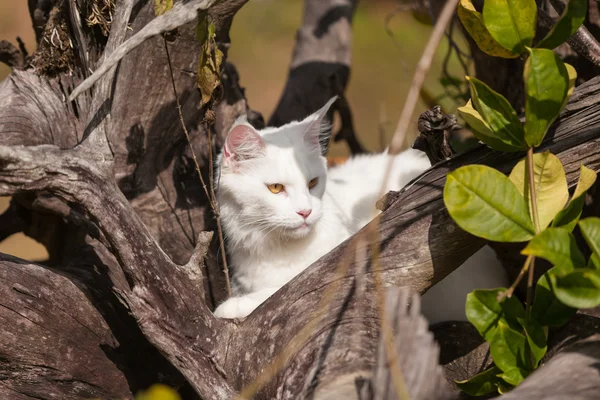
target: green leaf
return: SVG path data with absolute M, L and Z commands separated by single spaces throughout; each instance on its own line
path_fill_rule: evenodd
M 553 292 L 549 275 L 551 271 L 555 272 L 553 268 L 545 274 L 540 277 L 537 283 L 535 291 L 535 295 L 531 312 L 532 318 L 544 326 L 558 327 L 567 323 L 572 316 L 576 313 L 577 309 L 569 307 L 560 302 Z
M 525 331 L 527 342 L 527 347 L 532 357 L 528 369 L 532 370 L 536 368 L 543 357 L 546 353 L 547 349 L 547 335 L 545 330 L 540 323 L 533 319 L 528 322 L 524 319 L 519 320 Z M 507 380 L 509 383 L 513 382 Z
M 547 33 L 546 37 L 536 46 L 540 48 L 554 49 L 567 40 L 574 34 L 584 21 L 588 10 L 588 4 L 587 0 L 570 0 L 559 19 L 548 34 Z
M 448 175 L 444 189 L 444 202 L 451 217 L 461 228 L 474 235 L 490 240 L 502 242 L 523 242 L 531 239 L 535 232 L 531 221 L 528 215 L 525 200 L 519 193 L 517 189 L 507 177 L 495 169 L 481 165 L 470 165 L 459 168 Z
M 549 261 L 558 269 L 565 273 L 571 272 L 575 268 L 585 267 L 586 264 L 585 259 L 578 247 L 574 237 L 567 228 L 547 228 L 532 239 L 521 253 L 525 255 L 531 255 L 543 258 Z
M 208 17 L 207 19 L 208 14 L 206 10 L 201 10 L 203 11 L 198 11 L 198 21 L 196 27 L 195 26 L 196 40 L 202 45 L 204 45 L 208 38 Z
M 485 0 L 483 6 L 483 19 L 486 27 L 493 38 L 501 45 L 508 50 L 520 54 L 524 52 L 526 47 L 531 46 L 535 33 L 535 27 L 537 19 L 537 7 L 534 0 Z
M 155 0 L 155 15 L 158 16 L 163 14 L 167 11 L 171 9 L 173 5 L 173 0 Z
M 525 369 L 527 365 L 526 350 L 526 339 L 524 335 L 508 326 L 505 322 L 499 321 L 498 326 L 490 342 L 490 352 L 495 363 L 503 372 L 507 372 L 512 369 L 517 368 Z
M 519 318 L 525 317 L 525 312 L 523 306 L 518 299 L 513 297 L 509 298 L 504 298 L 500 301 L 498 300 L 501 294 L 505 292 L 506 288 L 499 288 L 495 289 L 489 289 L 475 290 L 467 295 L 465 311 L 467 318 L 475 327 L 483 338 L 488 341 L 492 340 L 499 321 L 505 319 L 505 323 L 511 323 L 516 324 Z
M 567 63 L 564 63 L 566 69 L 569 77 L 569 84 L 567 92 L 567 96 L 566 96 L 562 105 L 561 110 L 565 107 L 567 103 L 573 92 L 577 77 L 577 72 L 574 67 Z
M 583 237 L 594 254 L 600 254 L 600 218 L 596 217 L 592 217 L 579 221 L 579 226 Z
M 516 147 L 506 143 L 498 138 L 491 129 L 489 125 L 483 119 L 479 112 L 474 109 L 470 99 L 465 106 L 456 108 L 460 115 L 470 127 L 475 137 L 489 146 L 494 150 L 507 152 L 522 151 L 522 147 Z
M 499 375 L 499 377 L 508 383 L 514 386 L 518 385 L 528 376 L 528 372 L 520 368 L 513 368 Z
M 556 156 L 547 151 L 542 153 L 535 153 L 533 156 L 535 188 L 540 229 L 545 229 L 554 218 L 563 208 L 567 203 L 569 195 L 565 172 L 561 162 Z M 524 196 L 529 206 L 528 210 L 530 215 L 532 214 L 532 203 L 530 199 L 529 179 L 526 175 L 526 159 L 522 159 L 513 169 L 509 178 L 517 188 L 520 194 Z
M 563 226 L 570 231 L 572 231 L 580 218 L 585 201 L 585 195 L 588 189 L 593 185 L 596 180 L 597 175 L 594 171 L 586 167 L 582 164 L 580 168 L 580 177 L 575 191 L 572 198 L 566 208 L 560 211 L 554 219 L 552 226 L 555 227 Z
M 461 381 L 456 381 L 457 387 L 462 391 L 472 396 L 481 396 L 493 392 L 497 390 L 497 385 L 500 380 L 497 375 L 501 374 L 501 370 L 495 366 L 492 367 L 478 374 L 467 380 Z
M 592 308 L 600 305 L 600 277 L 597 271 L 585 268 L 586 269 L 577 269 L 563 276 L 551 274 L 549 275 L 554 289 L 554 292 L 558 299 L 566 305 L 576 308 Z
M 477 11 L 470 0 L 460 0 L 457 10 L 457 13 L 465 29 L 470 35 L 482 51 L 487 54 L 492 56 L 506 58 L 515 58 L 520 55 L 504 48 L 491 36 L 484 24 L 482 14 Z
M 551 50 L 545 49 L 528 49 L 530 54 L 525 64 L 523 76 L 526 90 L 526 104 L 525 141 L 530 146 L 539 146 L 543 139 L 549 127 L 559 115 L 567 95 L 569 84 L 569 77 L 567 69 L 558 55 Z
M 519 119 L 516 113 L 506 98 L 493 90 L 483 82 L 473 77 L 465 77 L 469 82 L 473 105 L 494 134 L 495 138 L 516 150 L 526 150 L 527 147 L 525 141 L 523 128 Z
M 592 253 L 592 254 L 588 262 L 587 267 L 593 269 L 600 271 L 600 256 L 597 254 L 599 253 Z
M 498 385 L 498 393 L 502 395 L 507 393 L 515 387 L 504 381 L 501 381 Z

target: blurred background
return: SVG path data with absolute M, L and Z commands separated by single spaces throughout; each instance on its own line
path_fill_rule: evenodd
M 351 74 L 347 95 L 353 114 L 356 133 L 359 140 L 370 151 L 382 150 L 389 143 L 400 115 L 415 67 L 432 29 L 426 16 L 403 10 L 398 0 L 364 0 L 359 3 L 353 22 L 353 42 Z M 303 0 L 250 0 L 235 16 L 231 33 L 231 47 L 228 58 L 236 65 L 250 106 L 264 115 L 266 121 L 274 110 L 285 83 L 295 41 L 295 33 L 301 22 L 303 9 Z M 447 58 L 449 42 L 444 40 L 439 49 L 414 116 L 414 122 L 408 140 L 411 144 L 417 132 L 416 125 L 418 115 L 435 104 L 441 104 L 445 112 L 453 112 L 457 106 L 456 91 L 449 97 L 446 90 L 454 84 L 453 79 L 461 80 L 465 73 L 453 51 Z M 17 35 L 22 39 L 30 54 L 35 50 L 35 38 L 26 0 L 12 2 L 1 0 L 0 5 L 0 40 L 8 40 L 16 44 Z M 0 243 L 0 251 L 30 260 L 44 260 L 48 256 L 44 247 L 19 232 Z M 349 154 L 345 142 L 331 145 L 329 156 L 343 156 Z M 8 67 L 0 63 L 0 81 L 11 72 Z M 454 35 L 455 45 L 463 49 L 467 47 L 459 35 Z M 6 209 L 9 199 L 0 197 L 0 213 Z

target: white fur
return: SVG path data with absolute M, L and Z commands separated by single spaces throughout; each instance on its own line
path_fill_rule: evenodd
M 360 229 L 378 213 L 375 206 L 389 157 L 386 153 L 353 157 L 343 165 L 327 170 L 325 158 L 321 156 L 318 145 L 318 136 L 330 103 L 303 121 L 291 123 L 279 128 L 268 128 L 249 135 L 247 122 L 237 121 L 229 135 L 248 135 L 255 157 L 248 157 L 248 146 L 241 145 L 245 157 L 236 158 L 236 148 L 229 145 L 227 153 L 219 156 L 220 178 L 218 192 L 221 218 L 231 259 L 233 274 L 232 287 L 233 297 L 221 304 L 215 311 L 216 316 L 227 318 L 245 317 L 281 287 L 315 261 Z M 486 288 L 506 285 L 506 277 L 498 261 L 485 248 L 423 296 L 423 313 L 432 323 L 444 320 L 464 320 L 465 295 L 474 288 Z M 427 158 L 421 151 L 409 149 L 396 156 L 388 190 L 398 190 L 431 166 Z M 275 194 L 270 192 L 266 185 L 275 183 L 285 185 L 285 191 Z M 306 220 L 298 214 L 297 210 L 313 210 Z M 308 182 L 315 177 L 319 183 L 309 191 Z

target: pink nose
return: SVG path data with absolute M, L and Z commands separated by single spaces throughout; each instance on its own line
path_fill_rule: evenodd
M 310 209 L 306 210 L 298 210 L 297 213 L 305 219 L 311 214 L 312 210 Z

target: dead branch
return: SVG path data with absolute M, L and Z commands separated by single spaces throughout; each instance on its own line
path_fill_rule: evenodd
M 29 70 L 14 73 L 0 85 L 0 195 L 18 195 L 33 213 L 50 212 L 55 219 L 44 219 L 43 230 L 61 238 L 62 246 L 50 245 L 51 260 L 66 260 L 59 272 L 34 266 L 28 269 L 39 280 L 50 274 L 65 278 L 52 288 L 56 296 L 73 293 L 60 307 L 67 315 L 82 312 L 105 321 L 106 330 L 95 329 L 105 343 L 113 336 L 121 346 L 113 346 L 123 365 L 132 366 L 133 360 L 122 355 L 141 341 L 160 356 L 173 383 L 180 378 L 192 387 L 190 397 L 228 398 L 257 379 L 282 352 L 286 362 L 264 381 L 257 398 L 325 398 L 358 380 L 370 379 L 376 360 L 380 315 L 374 293 L 374 271 L 368 250 L 342 273 L 335 267 L 355 238 L 351 238 L 290 282 L 244 321 L 216 320 L 207 305 L 201 261 L 211 236 L 202 232 L 211 222 L 185 141 L 172 93 L 162 38 L 150 38 L 121 60 L 107 91 L 100 86 L 69 103 L 67 94 L 87 72 L 77 69 L 72 77 L 64 74 L 52 79 Z M 380 220 L 381 275 L 386 286 L 407 286 L 419 294 L 442 279 L 485 243 L 461 231 L 446 214 L 440 197 L 447 171 L 475 161 L 508 171 L 521 155 L 498 154 L 483 146 L 438 165 L 402 192 L 391 195 Z M 580 161 L 596 170 L 600 169 L 597 147 L 600 137 L 600 78 L 579 87 L 544 146 L 558 155 L 564 163 L 570 184 L 575 182 Z M 200 167 L 206 171 L 207 156 L 194 73 L 199 47 L 190 24 L 179 28 L 170 47 L 176 90 Z M 124 367 L 117 372 L 97 348 L 100 340 L 91 335 L 80 347 L 94 349 L 99 364 L 115 374 L 113 382 L 97 381 L 54 363 L 60 374 L 97 385 L 90 394 L 128 397 L 145 383 L 132 384 L 133 371 Z M 233 67 L 226 63 L 223 77 L 225 100 L 217 105 L 216 138 L 222 138 L 238 115 L 249 111 Z M 322 2 L 308 1 L 305 19 L 319 29 L 307 33 L 325 38 L 339 29 L 349 32 L 347 3 L 324 19 L 310 19 L 322 12 Z M 146 2 L 126 17 L 131 3 L 123 1 L 110 30 L 116 37 L 108 47 L 116 46 L 130 33 L 123 34 L 124 21 L 130 20 L 133 32 L 141 31 L 153 17 L 153 2 Z M 47 398 L 55 392 L 76 398 L 78 385 L 27 374 L 28 384 L 40 386 L 34 395 Z M 221 19 L 220 46 L 226 46 L 228 22 L 243 1 L 231 1 L 231 8 L 222 3 L 223 14 L 208 14 Z M 43 346 L 42 331 L 26 331 L 33 336 L 22 347 L 33 353 L 54 355 Z M 24 374 L 1 381 L 4 391 L 22 387 Z M 22 294 L 30 309 L 41 305 L 48 297 Z M 315 314 L 325 293 L 334 293 L 323 315 Z M 0 275 L 21 262 L 0 260 Z M 0 358 L 0 366 L 23 362 L 12 352 L 9 359 Z M 322 54 L 311 48 L 299 49 L 299 54 Z M 26 291 L 34 294 L 41 283 L 33 283 Z M 67 334 L 55 323 L 57 339 Z M 345 42 L 341 56 L 349 56 L 349 42 Z M 146 383 L 156 377 L 140 372 Z M 423 358 L 424 366 L 432 367 L 431 358 Z M 356 397 L 356 389 L 344 393 Z M 361 290 L 357 289 L 359 270 Z M 119 318 L 130 318 L 125 325 Z
M 351 24 L 357 1 L 353 0 L 306 0 L 302 25 L 298 31 L 287 82 L 275 110 L 268 123 L 269 126 L 280 126 L 288 122 L 301 119 L 318 109 L 318 104 L 324 104 L 332 97 L 336 95 L 341 98 L 330 108 L 329 117 L 336 111 L 341 115 L 341 130 L 334 135 L 335 141 L 346 140 L 353 154 L 366 152 L 355 135 L 351 111 L 344 94 L 349 78 L 351 58 L 351 45 L 352 35 Z

